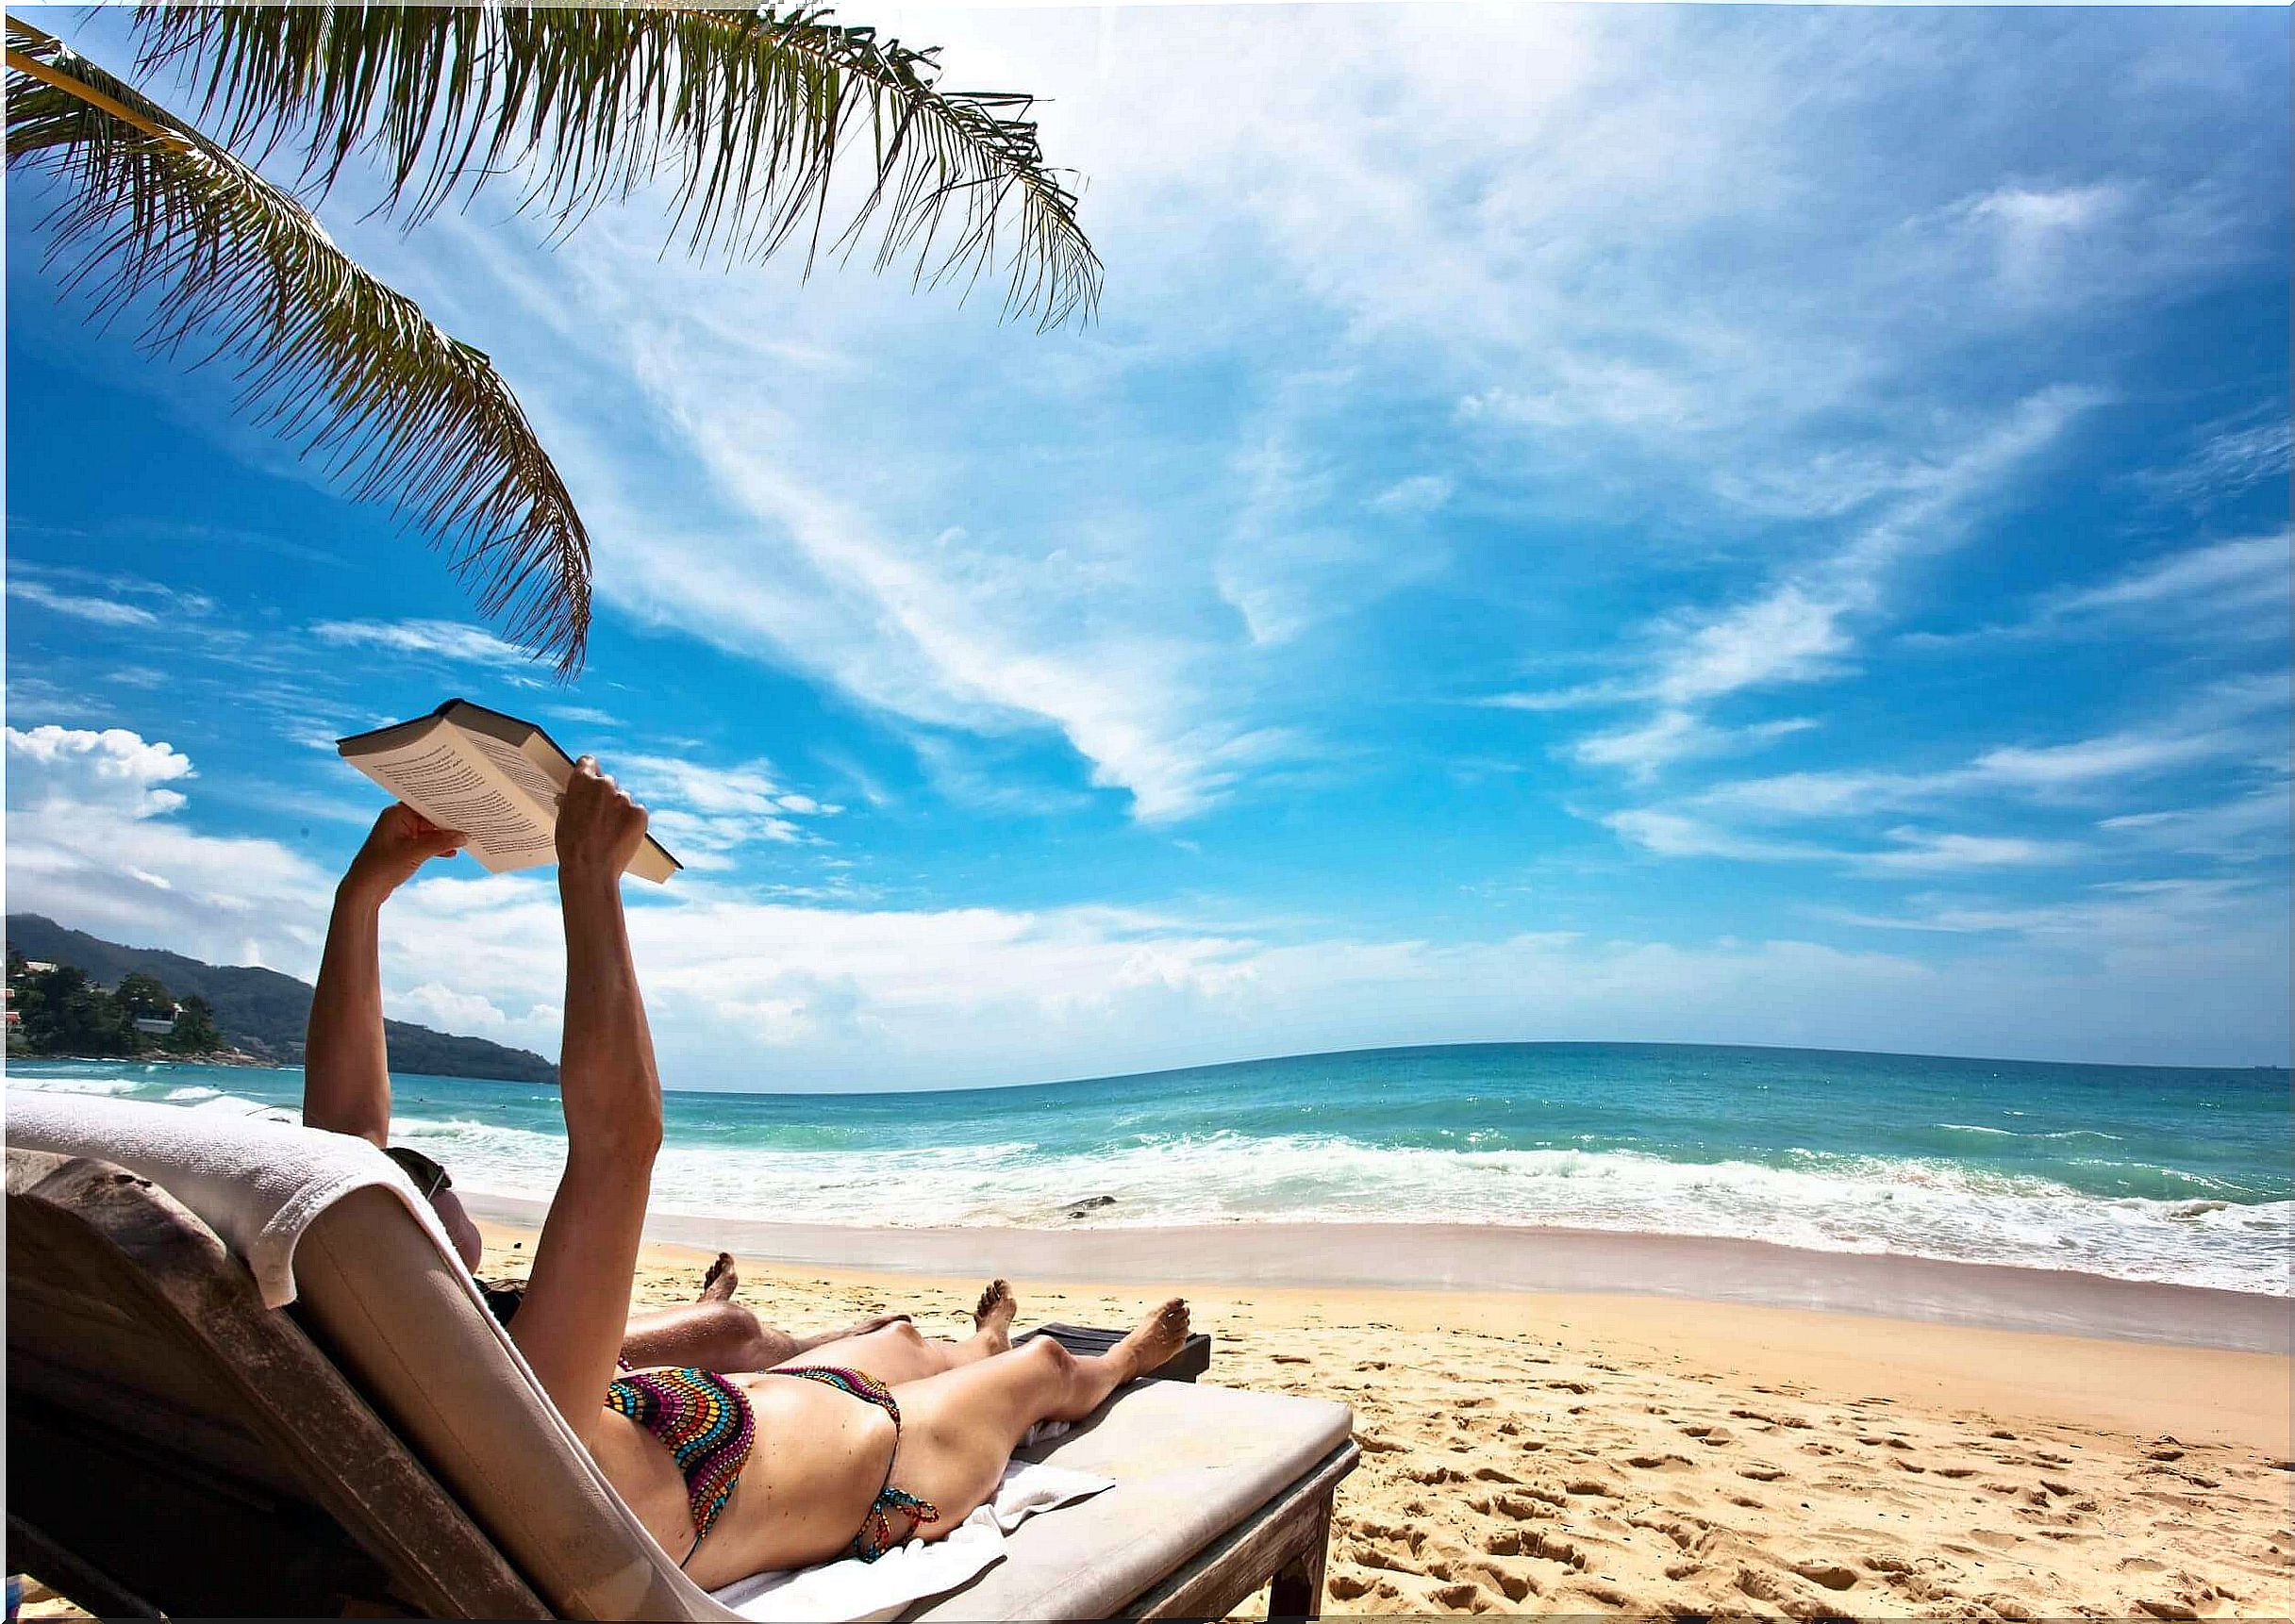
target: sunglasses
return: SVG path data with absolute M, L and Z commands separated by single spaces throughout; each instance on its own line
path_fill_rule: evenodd
M 403 1146 L 387 1147 L 384 1153 L 395 1162 L 409 1177 L 424 1199 L 434 1201 L 439 1191 L 452 1188 L 452 1179 L 442 1166 L 421 1152 Z

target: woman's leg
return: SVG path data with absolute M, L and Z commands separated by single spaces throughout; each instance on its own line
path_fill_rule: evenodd
M 752 1310 L 736 1302 L 715 1299 L 630 1314 L 625 1327 L 621 1357 L 633 1367 L 691 1367 L 722 1374 L 769 1368 L 789 1359 L 801 1347 L 796 1337 L 762 1322 Z
M 1176 1298 L 1164 1304 L 1106 1355 L 1079 1358 L 1047 1336 L 1014 1351 L 894 1388 L 904 1421 L 890 1480 L 891 1486 L 934 1504 L 941 1516 L 915 1532 L 929 1539 L 942 1537 L 992 1494 L 1013 1450 L 1039 1419 L 1080 1420 L 1096 1409 L 1118 1386 L 1170 1358 L 1187 1338 L 1188 1306 Z M 908 1518 L 894 1517 L 895 1538 L 906 1537 Z
M 1008 1283 L 999 1278 L 984 1289 L 974 1310 L 975 1334 L 960 1341 L 926 1338 L 905 1319 L 864 1333 L 803 1344 L 773 1363 L 835 1366 L 864 1372 L 888 1386 L 896 1388 L 979 1362 L 1007 1351 L 1017 1304 Z

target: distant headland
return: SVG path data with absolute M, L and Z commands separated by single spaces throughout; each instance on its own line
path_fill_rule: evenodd
M 91 1031 L 65 1033 L 51 1021 L 42 1026 L 51 1054 L 116 1052 L 122 1057 L 231 1064 L 300 1065 L 312 991 L 310 984 L 265 968 L 214 966 L 178 953 L 109 942 L 36 914 L 10 914 L 5 921 L 12 971 L 18 961 L 83 971 L 89 1007 L 74 1016 Z M 557 1067 L 532 1052 L 394 1020 L 385 1022 L 391 1065 L 396 1070 L 438 1076 L 557 1084 Z M 35 1052 L 16 1040 L 24 1027 L 11 988 L 10 1052 Z M 163 997 L 171 1007 L 162 1012 L 155 1001 Z

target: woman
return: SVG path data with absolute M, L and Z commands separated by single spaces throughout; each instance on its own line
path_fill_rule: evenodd
M 541 1232 L 517 1326 L 517 1342 L 545 1389 L 637 1517 L 697 1583 L 714 1589 L 761 1571 L 807 1566 L 848 1554 L 870 1560 L 912 1536 L 941 1538 L 992 1494 L 1010 1453 L 1037 1421 L 1083 1419 L 1120 1384 L 1177 1352 L 1189 1328 L 1186 1304 L 1173 1299 L 1104 1357 L 1075 1357 L 1047 1337 L 918 1380 L 888 1384 L 864 1367 L 800 1365 L 734 1376 L 692 1368 L 617 1371 L 654 1160 L 661 1143 L 661 1094 L 620 895 L 621 875 L 646 831 L 646 812 L 585 756 L 562 796 L 556 837 L 568 962 L 560 1086 L 568 1140 L 567 1163 Z
M 380 911 L 397 890 L 431 860 L 453 857 L 466 837 L 432 825 L 410 808 L 399 804 L 384 809 L 338 886 L 307 1031 L 303 1117 L 310 1127 L 364 1137 L 398 1161 L 435 1210 L 464 1265 L 475 1273 L 482 1260 L 482 1238 L 445 1169 L 417 1150 L 389 1143 L 392 1102 L 380 977 Z M 799 1336 L 767 1324 L 733 1298 L 739 1280 L 730 1256 L 721 1253 L 694 1303 L 630 1312 L 624 1327 L 621 1357 L 632 1366 L 696 1366 L 708 1370 L 763 1370 L 812 1353 L 824 1363 L 861 1366 L 892 1382 L 919 1379 L 1005 1350 L 1014 1307 L 1006 1283 L 992 1282 L 974 1309 L 975 1335 L 961 1342 L 923 1337 L 903 1315 L 877 1315 L 841 1330 Z M 515 1338 L 523 1286 L 479 1282 L 489 1306 Z

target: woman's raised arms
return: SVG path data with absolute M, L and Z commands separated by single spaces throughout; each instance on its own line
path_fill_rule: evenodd
M 622 874 L 646 831 L 646 812 L 586 756 L 577 765 L 560 804 L 556 836 L 567 952 L 567 977 L 559 1082 L 568 1139 L 567 1164 L 547 1215 L 512 1334 L 564 1418 L 588 1444 L 593 1440 L 624 1332 L 653 1165 L 661 1137 L 661 1101 L 655 1056 L 630 950 L 620 891 Z

